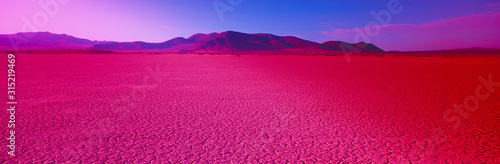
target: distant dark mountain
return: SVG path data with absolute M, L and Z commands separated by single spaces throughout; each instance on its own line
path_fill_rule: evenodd
M 91 47 L 91 49 L 104 50 L 135 51 L 154 50 L 167 49 L 175 46 L 190 43 L 187 39 L 180 37 L 179 38 L 175 38 L 165 42 L 159 43 L 148 43 L 139 41 L 137 42 L 118 42 L 102 44 L 94 45 L 96 46 Z
M 297 49 L 312 50 L 324 50 L 328 48 L 323 45 L 313 42 L 294 37 L 288 36 L 278 36 L 270 34 L 248 34 L 237 32 L 232 31 L 228 31 L 216 35 L 216 36 L 197 45 L 192 51 L 218 51 L 241 52 L 261 51 L 270 50 Z
M 500 49 L 488 48 L 474 47 L 476 48 L 449 49 L 451 50 L 439 50 L 417 51 L 389 51 L 385 54 L 387 55 L 416 56 L 427 56 L 425 57 L 433 56 L 454 57 L 468 57 L 472 56 L 477 57 L 500 57 Z
M 196 34 L 188 38 L 179 37 L 160 43 L 133 42 L 118 42 L 102 44 L 95 45 L 90 49 L 102 50 L 125 51 L 191 51 L 196 45 L 207 41 L 214 38 L 219 33 L 212 33 L 210 34 Z
M 64 34 L 54 34 L 47 32 L 33 32 L 31 33 L 20 33 L 9 35 L 0 35 L 0 50 L 54 50 L 77 49 L 87 49 L 93 46 L 99 44 L 106 43 L 108 42 L 96 41 L 92 41 L 85 39 L 78 38 Z
M 472 48 L 467 48 L 457 49 L 443 50 L 439 50 L 419 51 L 390 51 L 387 53 L 400 54 L 419 54 L 423 53 L 432 54 L 500 54 L 500 49 L 486 48 L 479 47 L 476 47 Z
M 351 50 L 352 48 L 356 48 L 363 52 L 382 53 L 386 52 L 385 51 L 375 46 L 375 45 L 362 42 L 361 42 L 354 44 L 350 44 L 345 42 L 339 41 L 327 41 L 322 44 L 330 47 L 334 50 L 340 50 L 344 49 L 347 50 Z M 344 45 L 344 47 L 341 46 Z
M 213 33 L 207 34 L 197 33 L 199 34 L 195 34 L 188 38 L 188 40 L 190 40 L 196 42 L 202 42 L 207 41 L 214 38 L 219 34 L 217 33 Z
M 131 51 L 186 52 L 280 52 L 320 53 L 329 53 L 334 52 L 338 53 L 341 49 L 340 45 L 343 44 L 358 48 L 361 52 L 386 52 L 372 44 L 362 43 L 351 44 L 337 41 L 331 41 L 321 44 L 314 42 L 291 36 L 278 36 L 270 34 L 249 34 L 233 31 L 221 32 L 223 33 L 195 34 L 188 38 L 179 37 L 160 43 L 150 43 L 138 41 L 136 42 L 106 42 L 92 41 L 74 37 L 64 34 L 52 34 L 47 32 L 27 33 L 21 33 L 10 35 L 0 35 L 0 50 L 13 50 L 12 42 L 18 50 L 46 50 L 85 49 L 100 50 L 123 51 Z

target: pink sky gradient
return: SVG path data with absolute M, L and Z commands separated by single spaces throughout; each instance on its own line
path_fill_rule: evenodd
M 66 3 L 58 3 L 58 10 L 50 5 L 50 10 L 58 11 L 53 16 L 49 16 L 46 25 L 42 26 L 36 26 L 35 31 L 50 32 L 60 34 L 66 34 L 81 38 L 93 40 L 124 41 L 137 41 L 160 42 L 179 36 L 188 36 L 192 35 L 191 28 L 178 26 L 183 26 L 184 19 L 175 15 L 162 13 L 163 11 L 175 11 L 183 9 L 176 9 L 175 6 L 166 6 L 161 10 L 149 7 L 156 2 L 123 2 L 114 0 L 106 1 L 91 0 L 79 1 L 70 0 Z M 39 1 L 23 0 L 15 1 L 2 2 L 2 7 L 0 7 L 0 21 L 9 23 L 3 23 L 0 32 L 2 34 L 11 34 L 19 32 L 32 32 L 32 30 L 22 30 L 25 25 L 24 18 L 32 22 L 35 15 L 39 13 L 47 13 L 39 2 L 51 3 L 59 1 L 45 0 Z
M 401 50 L 405 51 L 422 50 L 459 49 L 457 48 L 472 47 L 500 48 L 500 32 L 498 29 L 500 26 L 500 12 L 492 15 L 474 15 L 447 20 L 437 21 L 425 24 L 391 24 L 383 26 L 369 26 L 370 29 L 380 28 L 379 34 L 369 38 L 371 42 L 385 50 Z M 336 39 L 349 42 L 353 42 L 356 35 L 356 29 L 336 29 L 332 31 L 321 32 L 334 40 Z

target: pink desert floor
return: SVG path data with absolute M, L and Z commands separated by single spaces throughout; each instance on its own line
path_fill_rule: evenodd
M 120 55 L 86 55 L 74 54 L 40 55 L 18 54 L 16 58 L 16 77 L 18 100 L 16 122 L 16 158 L 7 157 L 6 151 L 1 155 L 0 162 L 13 160 L 28 163 L 74 163 L 80 161 L 84 163 L 158 163 L 162 162 L 171 163 L 343 163 L 500 163 L 500 86 L 485 87 L 479 79 L 500 82 L 500 58 L 460 57 L 392 57 L 352 56 L 349 64 L 344 56 L 315 56 L 203 55 L 183 54 L 147 55 L 138 54 Z M 455 110 L 454 104 L 463 104 L 465 98 L 472 108 Z M 1 112 L 2 121 L 8 118 L 7 112 Z M 2 134 L 7 134 L 7 126 L 1 126 Z M 476 90 L 481 85 L 480 89 L 481 99 L 476 96 Z M 1 139 L 1 145 L 7 145 L 7 140 Z M 6 86 L 0 90 L 6 93 Z M 6 65 L 1 71 L 6 72 Z

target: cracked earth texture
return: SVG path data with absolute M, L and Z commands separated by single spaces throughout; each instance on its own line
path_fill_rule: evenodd
M 18 103 L 16 117 L 17 124 L 16 157 L 8 157 L 6 151 L 1 155 L 0 162 L 49 163 L 255 163 L 458 163 L 500 163 L 500 86 L 485 101 L 479 101 L 479 108 L 473 112 L 467 112 L 468 118 L 461 118 L 461 124 L 455 129 L 455 122 L 447 122 L 442 114 L 474 93 L 476 86 L 480 84 L 479 76 L 487 78 L 491 74 L 494 81 L 500 81 L 500 58 L 389 57 L 353 56 L 349 65 L 343 56 L 312 56 L 204 55 L 179 54 L 151 55 L 136 54 L 122 55 L 82 55 L 78 54 L 40 55 L 18 54 L 16 58 Z M 0 129 L 5 139 L 7 133 L 7 127 L 3 124 Z M 1 112 L 2 122 L 7 122 L 7 112 Z M 6 145 L 8 140 L 2 139 L 1 144 Z M 433 135 L 437 128 L 440 135 Z M 453 112 L 449 116 L 460 116 Z M 2 67 L 2 72 L 6 72 L 6 67 Z M 7 87 L 1 87 L 3 93 Z

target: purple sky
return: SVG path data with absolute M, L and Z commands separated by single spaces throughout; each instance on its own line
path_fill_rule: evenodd
M 385 50 L 429 50 L 477 47 L 500 48 L 500 3 L 496 0 L 461 1 L 443 0 L 437 2 L 418 0 L 351 0 L 347 1 L 319 0 L 311 2 L 295 0 L 252 1 L 248 0 L 160 0 L 156 1 L 148 0 L 141 1 L 111 0 L 104 1 L 100 0 L 17 0 L 13 1 L 3 0 L 0 7 L 1 35 L 29 31 L 47 31 L 58 34 L 62 33 L 92 40 L 132 41 L 161 42 L 178 36 L 187 37 L 196 33 L 222 32 L 230 30 L 248 33 L 270 33 L 278 35 L 291 35 L 318 42 L 330 40 L 339 40 L 349 42 L 365 41 L 373 43 Z M 44 4 L 55 4 L 57 8 L 52 5 L 46 8 Z M 378 19 L 377 14 L 381 15 Z

